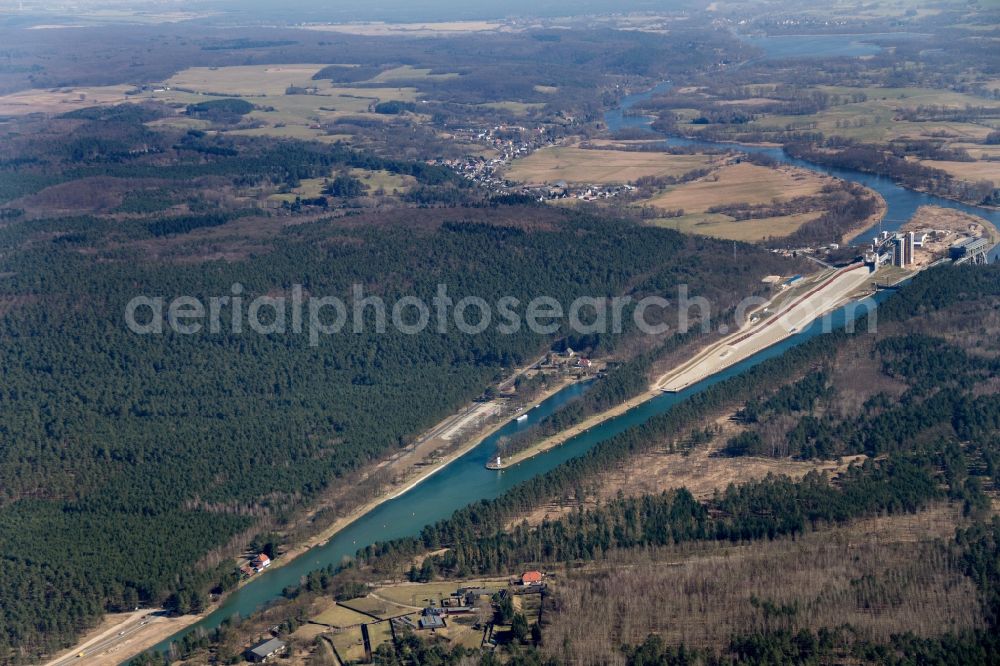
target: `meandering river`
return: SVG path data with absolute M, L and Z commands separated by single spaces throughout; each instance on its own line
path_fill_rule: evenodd
M 777 161 L 861 184 L 879 193 L 885 200 L 888 208 L 881 228 L 888 231 L 896 230 L 911 217 L 920 206 L 929 205 L 955 209 L 982 217 L 1000 228 L 1000 211 L 966 204 L 930 194 L 907 189 L 897 184 L 887 177 L 870 174 L 851 169 L 828 167 L 791 157 L 780 147 L 768 147 L 743 144 L 710 142 L 664 135 L 664 144 L 671 146 L 689 146 L 705 148 L 729 148 L 745 152 L 767 155 Z M 651 118 L 647 116 L 633 116 L 627 114 L 635 105 L 671 88 L 671 82 L 664 82 L 650 90 L 624 98 L 619 108 L 610 111 L 604 116 L 608 130 L 615 131 L 628 128 L 650 130 Z M 852 240 L 857 243 L 869 242 L 876 227 L 861 233 Z M 1000 250 L 1000 245 L 990 253 L 991 260 L 995 260 Z
M 572 385 L 529 411 L 526 421 L 509 423 L 476 447 L 418 485 L 377 507 L 335 535 L 325 544 L 312 549 L 284 566 L 261 574 L 244 587 L 228 596 L 219 608 L 201 620 L 156 646 L 156 650 L 165 651 L 171 642 L 185 634 L 200 629 L 211 630 L 233 615 L 246 616 L 278 598 L 285 587 L 297 584 L 302 576 L 313 570 L 338 563 L 370 543 L 418 534 L 422 526 L 448 516 L 454 511 L 476 500 L 493 498 L 528 478 L 548 471 L 567 460 L 582 454 L 602 441 L 668 410 L 674 405 L 718 382 L 741 373 L 764 360 L 772 358 L 822 332 L 822 324 L 817 321 L 799 333 L 716 375 L 677 393 L 662 395 L 639 406 L 515 467 L 500 472 L 487 470 L 484 465 L 494 453 L 497 440 L 531 426 L 586 389 L 581 385 Z M 779 161 L 857 182 L 879 192 L 885 198 L 889 210 L 884 228 L 893 229 L 910 217 L 919 206 L 931 204 L 960 210 L 982 216 L 1000 227 L 1000 212 L 966 205 L 931 195 L 906 190 L 886 178 L 844 169 L 827 168 L 788 157 L 781 149 L 727 144 L 740 150 L 767 154 Z M 624 98 L 621 107 L 606 114 L 606 123 L 611 130 L 633 127 L 649 128 L 650 118 L 629 116 L 625 113 L 637 103 L 667 89 L 670 84 L 666 83 L 652 90 Z M 715 147 L 720 145 L 667 137 L 666 142 L 675 145 L 699 145 Z M 835 326 L 843 325 L 848 316 L 841 309 L 831 317 Z M 872 234 L 865 232 L 859 236 L 866 239 Z

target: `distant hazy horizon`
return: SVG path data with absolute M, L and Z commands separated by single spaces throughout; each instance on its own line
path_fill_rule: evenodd
M 80 16 L 89 10 L 106 9 L 173 12 L 209 11 L 245 15 L 247 19 L 264 18 L 269 20 L 350 22 L 355 21 L 441 21 L 495 19 L 515 16 L 538 17 L 631 11 L 652 11 L 703 6 L 708 3 L 685 0 L 552 0 L 541 3 L 528 0 L 503 0 L 499 2 L 450 0 L 375 0 L 371 2 L 352 1 L 330 3 L 323 0 L 299 0 L 289 3 L 280 3 L 273 0 L 197 0 L 193 2 L 180 2 L 156 0 L 134 2 L 109 0 L 82 0 L 64 8 L 60 3 L 39 2 L 35 0 L 0 0 L 0 12 L 17 11 L 20 6 L 24 12 Z

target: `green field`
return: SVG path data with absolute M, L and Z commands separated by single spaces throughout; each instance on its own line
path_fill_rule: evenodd
M 875 87 L 857 88 L 833 86 L 822 86 L 811 89 L 837 96 L 848 97 L 860 93 L 868 96 L 866 101 L 832 106 L 816 114 L 801 116 L 768 115 L 747 125 L 748 129 L 781 130 L 788 128 L 819 131 L 869 142 L 882 142 L 906 136 L 912 137 L 929 136 L 933 133 L 946 132 L 958 139 L 978 141 L 987 135 L 991 129 L 980 124 L 960 122 L 936 121 L 912 122 L 897 118 L 896 111 L 923 106 L 936 106 L 959 109 L 969 106 L 984 106 L 996 108 L 996 116 L 1000 118 L 1000 104 L 962 93 L 922 88 L 883 88 Z M 802 94 L 809 94 L 810 90 L 805 90 Z
M 344 627 L 368 622 L 372 619 L 361 613 L 349 609 L 333 602 L 330 607 L 313 617 L 311 621 L 323 624 L 330 625 L 336 627 Z
M 394 602 L 408 606 L 423 607 L 430 605 L 432 601 L 439 605 L 442 599 L 447 599 L 460 587 L 480 586 L 498 590 L 506 584 L 495 580 L 478 579 L 471 580 L 417 584 L 404 584 L 381 588 L 376 591 L 377 595 Z
M 738 221 L 726 215 L 709 213 L 694 213 L 675 218 L 662 218 L 652 221 L 654 225 L 679 231 L 729 240 L 749 242 L 757 242 L 773 237 L 782 237 L 790 235 L 806 223 L 819 217 L 820 211 L 793 215 Z
M 431 80 L 446 80 L 456 78 L 461 75 L 455 72 L 450 73 L 434 74 L 430 68 L 415 68 L 409 65 L 404 65 L 393 69 L 385 70 L 368 81 L 372 83 L 389 83 L 397 81 L 414 80 L 424 79 Z

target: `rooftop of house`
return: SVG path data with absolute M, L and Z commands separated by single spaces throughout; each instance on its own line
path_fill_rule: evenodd
M 275 638 L 271 638 L 263 641 L 251 647 L 247 652 L 263 657 L 273 654 L 278 651 L 283 650 L 285 646 L 283 642 Z

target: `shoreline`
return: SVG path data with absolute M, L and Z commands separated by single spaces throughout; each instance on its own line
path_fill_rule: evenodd
M 388 490 L 378 497 L 357 508 L 349 514 L 337 520 L 327 528 L 309 539 L 297 548 L 292 548 L 280 557 L 270 569 L 276 568 L 277 562 L 285 563 L 290 562 L 303 553 L 315 547 L 324 545 L 334 536 L 348 526 L 382 504 L 397 498 L 419 485 L 455 461 L 480 445 L 486 439 L 521 415 L 528 412 L 539 404 L 576 382 L 566 380 L 540 393 L 532 399 L 531 405 L 513 413 L 509 417 L 484 427 L 475 433 L 461 445 L 434 463 L 422 474 L 417 474 L 415 478 L 407 478 L 396 484 L 391 484 Z
M 560 446 L 570 439 L 583 433 L 598 425 L 622 415 L 643 404 L 665 393 L 659 386 L 663 383 L 664 377 L 671 373 L 666 373 L 651 384 L 647 390 L 627 400 L 621 404 L 593 415 L 573 426 L 548 437 L 514 455 L 501 469 L 512 467 L 543 453 Z M 859 299 L 849 296 L 835 300 L 831 306 L 816 314 L 810 320 L 810 325 L 822 316 L 848 303 Z M 801 331 L 789 332 L 754 353 L 758 353 L 784 341 Z M 717 342 L 700 349 L 692 355 L 692 361 L 717 347 L 721 343 Z M 726 369 L 722 368 L 698 380 L 702 381 Z
M 662 394 L 662 391 L 651 388 L 627 400 L 621 404 L 590 416 L 579 423 L 548 437 L 510 457 L 500 470 L 512 467 L 561 445 L 567 441 L 606 421 L 621 415 L 640 405 Z
M 419 473 L 407 477 L 395 484 L 390 484 L 387 490 L 377 497 L 363 504 L 304 541 L 295 544 L 273 562 L 266 571 L 245 580 L 211 604 L 202 613 L 170 619 L 181 623 L 168 635 L 133 636 L 142 640 L 137 645 L 131 646 L 125 657 L 116 658 L 119 663 L 125 663 L 135 657 L 215 612 L 229 594 L 290 563 L 313 549 L 324 545 L 340 532 L 386 502 L 393 500 L 408 492 L 461 457 L 478 447 L 486 439 L 500 429 L 576 382 L 574 379 L 559 382 L 534 396 L 529 405 L 494 423 L 485 425 L 470 436 L 460 445 L 437 461 L 422 469 L 415 467 Z M 69 650 L 66 654 L 76 654 L 79 650 L 80 644 Z M 521 374 L 532 366 L 516 372 L 515 377 Z M 433 432 L 441 424 L 437 424 L 426 432 Z
M 862 185 L 864 189 L 875 197 L 878 204 L 878 209 L 861 224 L 857 227 L 850 229 L 843 234 L 840 239 L 841 246 L 845 246 L 852 245 L 851 241 L 859 236 L 866 231 L 872 229 L 882 221 L 888 213 L 888 204 L 882 194 L 872 188 Z M 855 182 L 853 181 L 844 181 L 847 182 Z

